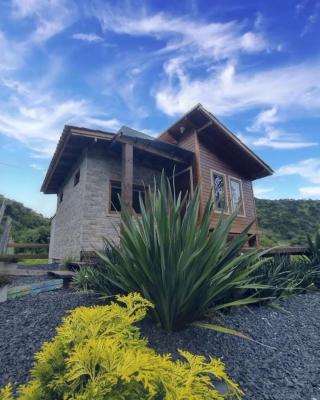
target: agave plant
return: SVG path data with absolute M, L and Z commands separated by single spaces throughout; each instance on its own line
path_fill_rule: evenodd
M 252 295 L 239 299 L 234 298 L 235 291 L 261 288 L 260 283 L 255 283 L 251 275 L 263 262 L 258 251 L 242 253 L 241 250 L 249 238 L 250 225 L 233 240 L 228 241 L 228 236 L 232 223 L 236 216 L 236 211 L 225 219 L 222 215 L 212 232 L 211 223 L 213 212 L 213 205 L 211 199 L 208 200 L 201 218 L 199 218 L 199 191 L 190 197 L 175 196 L 171 189 L 169 181 L 162 172 L 160 187 L 156 184 L 146 193 L 146 204 L 140 199 L 141 215 L 137 216 L 121 201 L 122 219 L 120 233 L 120 246 L 107 241 L 113 255 L 112 260 L 108 254 L 97 253 L 105 267 L 105 275 L 112 285 L 124 292 L 139 292 L 154 304 L 153 317 L 165 330 L 177 330 L 192 322 L 200 320 L 208 310 L 214 311 L 233 306 L 243 305 L 257 301 Z

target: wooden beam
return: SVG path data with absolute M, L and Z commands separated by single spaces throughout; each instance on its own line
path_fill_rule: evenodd
M 194 151 L 193 168 L 194 174 L 193 172 L 194 188 L 198 188 L 199 192 L 199 200 L 200 206 L 199 215 L 199 219 L 201 219 L 203 215 L 204 210 L 203 208 L 202 189 L 202 185 L 201 187 L 202 181 L 201 173 L 200 156 L 200 149 L 198 135 L 196 131 L 194 133 Z
M 122 144 L 127 143 L 134 144 L 134 148 L 137 149 L 148 152 L 148 153 L 164 158 L 166 158 L 174 162 L 179 163 L 188 164 L 184 159 L 173 154 L 172 152 L 170 153 L 153 148 L 151 146 L 145 145 L 136 141 L 130 139 L 124 138 L 122 136 L 118 138 L 117 142 L 122 143 Z
M 132 200 L 133 178 L 133 144 L 127 143 L 123 143 L 122 146 L 122 198 L 125 204 L 131 209 L 132 205 Z

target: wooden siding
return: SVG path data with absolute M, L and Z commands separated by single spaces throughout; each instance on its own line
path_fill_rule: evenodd
M 236 218 L 232 226 L 231 233 L 239 233 L 250 223 L 256 219 L 256 213 L 252 182 L 244 178 L 236 171 L 216 154 L 215 155 L 214 149 L 209 148 L 208 145 L 203 143 L 194 130 L 189 130 L 183 134 L 177 145 L 195 153 L 195 159 L 193 165 L 193 169 L 195 180 L 195 185 L 198 185 L 200 189 L 202 206 L 206 203 L 212 189 L 211 170 L 214 170 L 220 172 L 226 176 L 227 193 L 228 203 L 230 208 L 230 202 L 229 177 L 233 177 L 241 180 L 242 184 L 243 198 L 245 212 L 245 216 Z M 258 230 L 257 223 L 255 222 L 250 231 L 251 234 L 257 234 Z M 219 217 L 220 213 L 216 212 L 212 221 L 212 226 L 215 225 Z M 170 134 L 161 139 L 170 142 Z M 195 170 L 198 165 L 199 170 L 197 175 Z
M 245 217 L 237 217 L 234 222 L 230 233 L 239 233 L 250 223 L 256 218 L 254 198 L 252 186 L 252 182 L 244 179 L 216 154 L 200 141 L 199 143 L 200 155 L 200 163 L 202 182 L 202 200 L 205 205 L 212 189 L 211 169 L 226 175 L 226 183 L 227 187 L 226 189 L 229 206 L 229 212 L 230 210 L 230 200 L 229 177 L 239 178 L 242 182 L 243 198 L 245 213 Z M 213 221 L 213 225 L 216 223 L 220 214 L 218 211 L 214 216 Z M 258 228 L 254 225 L 251 229 L 251 233 L 256 233 Z

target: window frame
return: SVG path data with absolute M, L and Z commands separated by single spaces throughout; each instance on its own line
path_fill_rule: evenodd
M 213 196 L 214 212 L 219 214 L 222 213 L 228 215 L 230 214 L 229 196 L 228 185 L 227 175 L 226 174 L 214 169 L 210 169 L 211 187 L 212 194 Z M 226 207 L 225 209 L 221 209 L 216 207 L 214 183 L 214 175 L 218 175 L 223 177 L 224 182 L 225 194 L 225 203 Z
M 120 186 L 121 193 L 120 196 L 122 195 L 122 184 L 120 180 L 113 179 L 109 179 L 109 195 L 108 214 L 115 215 L 119 215 L 121 212 L 121 210 L 117 211 L 118 210 L 112 210 L 111 208 L 112 204 L 111 200 L 112 196 L 112 184 L 116 184 Z M 140 192 L 143 191 L 138 189 L 143 189 L 146 197 L 148 188 L 147 187 L 143 185 L 133 184 L 132 187 L 132 202 L 131 206 L 137 215 L 141 215 L 141 212 L 136 212 L 133 208 L 133 192 L 136 191 Z
M 232 198 L 231 181 L 233 180 L 239 182 L 240 186 L 240 191 L 242 202 L 243 213 L 239 213 L 238 212 L 237 217 L 246 217 L 245 203 L 244 199 L 243 188 L 243 184 L 241 179 L 230 175 L 228 177 L 228 181 L 230 197 L 230 211 L 233 212 Z
M 111 202 L 112 196 L 112 185 L 115 184 L 119 184 L 120 186 L 120 190 L 122 191 L 122 188 L 121 181 L 116 180 L 112 179 L 109 179 L 109 196 L 108 213 L 113 215 L 117 215 L 117 214 L 121 213 L 121 210 L 112 210 L 112 200 Z M 122 193 L 119 195 L 121 196 Z

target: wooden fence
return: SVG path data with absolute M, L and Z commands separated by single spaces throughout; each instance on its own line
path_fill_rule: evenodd
M 18 260 L 25 259 L 48 259 L 48 254 L 49 244 L 29 243 L 8 243 L 6 248 L 21 249 L 26 249 L 31 250 L 31 252 L 26 253 L 20 252 L 21 253 L 7 254 L 1 254 L 0 257 L 0 261 L 4 261 L 4 262 L 13 260 L 14 259 Z M 46 252 L 45 250 L 41 253 L 33 253 L 32 250 L 34 250 L 35 249 L 46 249 Z

